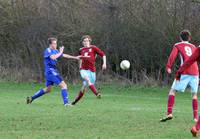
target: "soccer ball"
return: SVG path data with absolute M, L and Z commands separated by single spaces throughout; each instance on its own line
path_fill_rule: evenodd
M 122 62 L 121 60 L 120 67 L 122 70 L 126 70 L 130 68 L 130 62 L 127 60 L 123 60 Z

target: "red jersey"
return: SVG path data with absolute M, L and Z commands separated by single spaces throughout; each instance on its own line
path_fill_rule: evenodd
M 179 69 L 177 73 L 180 74 L 184 73 L 182 72 L 184 71 L 193 64 L 197 62 L 200 62 L 200 47 L 198 47 L 189 59 L 187 59 L 184 63 Z
M 170 70 L 172 66 L 178 54 L 179 54 L 181 62 L 181 65 L 193 54 L 196 49 L 196 47 L 192 44 L 186 41 L 183 41 L 175 44 L 171 53 L 168 59 L 168 61 L 166 65 L 166 68 L 170 68 Z M 197 62 L 194 62 L 193 64 L 182 72 L 182 74 L 197 75 L 199 75 L 198 66 L 197 67 Z
M 95 62 L 96 56 L 97 54 L 101 56 L 101 57 L 105 56 L 104 52 L 97 47 L 93 45 L 90 45 L 90 47 L 84 47 L 79 50 L 79 54 L 83 56 L 87 56 L 86 57 L 88 56 L 88 58 L 83 58 L 82 61 L 81 66 L 80 68 L 85 70 L 89 70 L 93 72 L 96 72 Z

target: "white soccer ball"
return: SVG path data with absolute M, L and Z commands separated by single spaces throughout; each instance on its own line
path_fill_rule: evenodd
M 122 70 L 126 70 L 130 68 L 130 62 L 127 60 L 123 60 L 122 62 L 121 60 L 120 67 Z

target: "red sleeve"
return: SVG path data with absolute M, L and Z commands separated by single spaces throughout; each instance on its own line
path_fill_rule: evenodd
M 102 57 L 106 55 L 105 54 L 102 50 L 97 47 L 94 47 L 96 53 Z
M 188 57 L 190 58 L 186 60 L 183 65 L 179 68 L 178 73 L 182 73 L 184 71 L 195 62 L 200 60 L 200 47 L 198 47 L 195 51 L 191 56 L 192 57 Z
M 171 68 L 176 58 L 178 53 L 178 48 L 177 50 L 176 46 L 174 46 L 168 59 L 168 61 L 166 65 L 166 69 L 168 68 L 172 69 Z

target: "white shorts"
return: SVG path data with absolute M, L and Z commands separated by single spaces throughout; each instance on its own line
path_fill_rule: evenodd
M 196 93 L 198 92 L 199 76 L 191 75 L 181 75 L 180 80 L 181 81 L 177 80 L 174 80 L 174 81 L 171 88 L 174 90 L 181 92 L 184 92 L 187 86 L 189 85 L 191 89 L 191 93 Z

